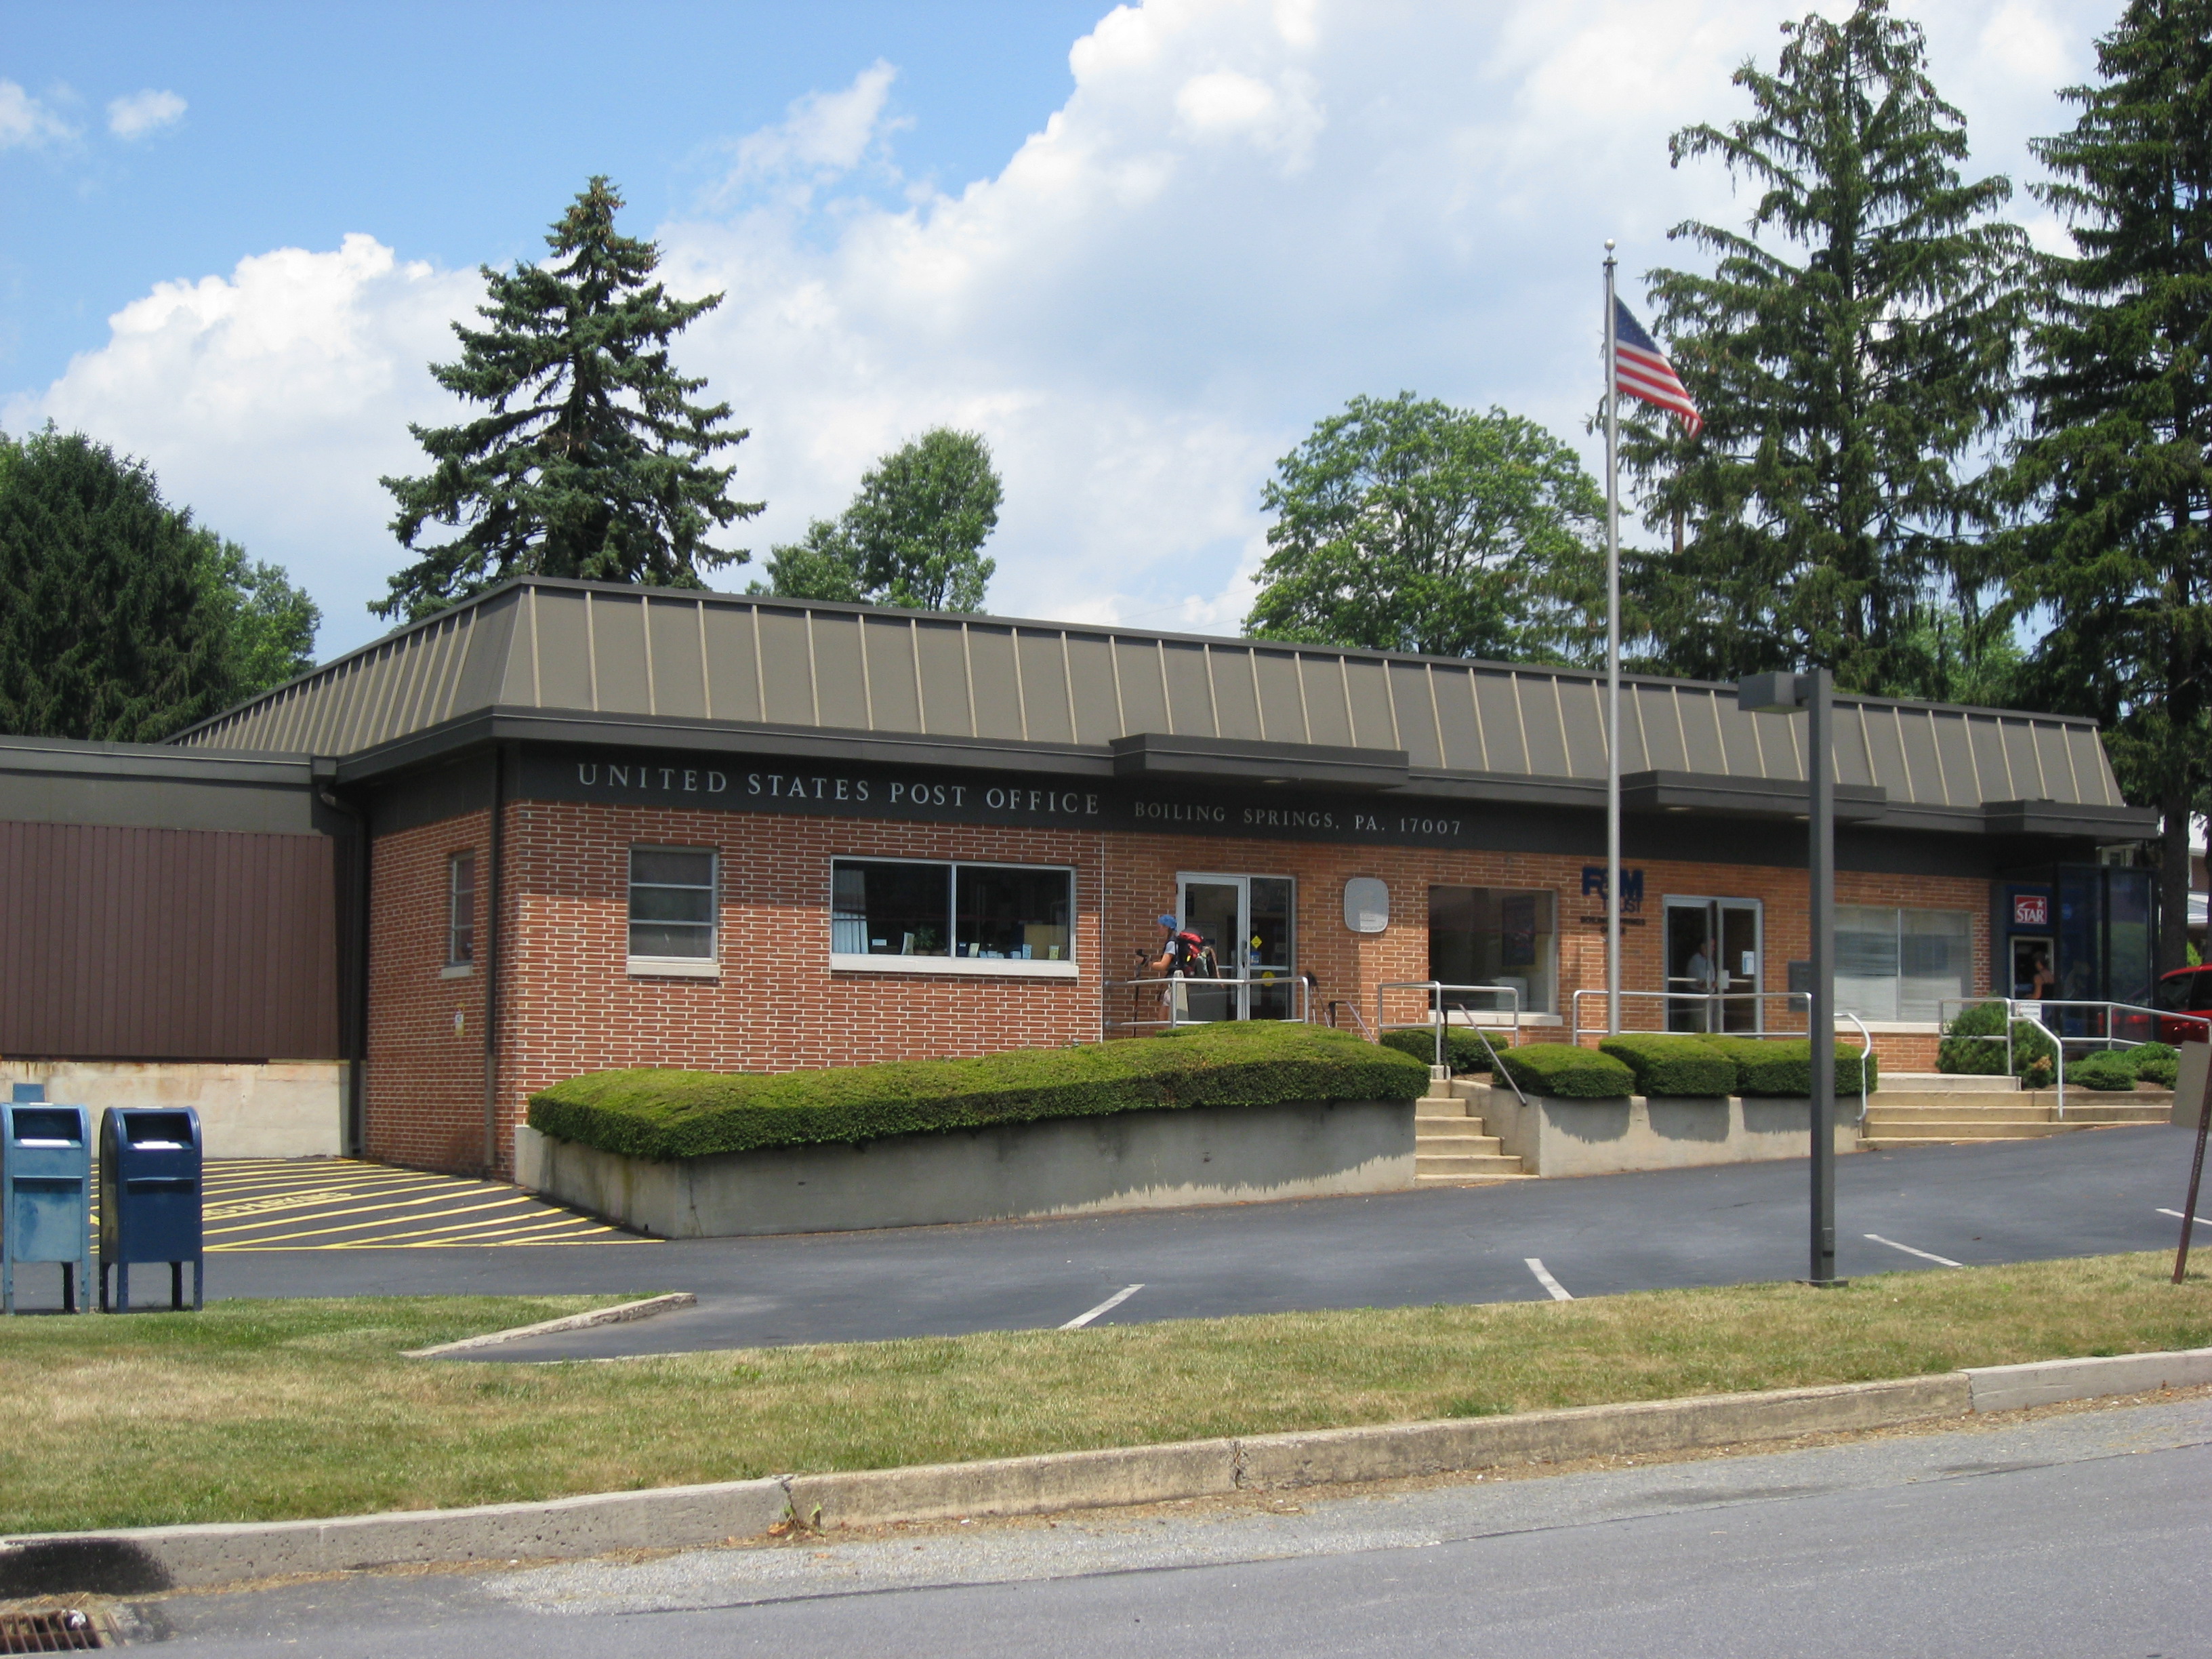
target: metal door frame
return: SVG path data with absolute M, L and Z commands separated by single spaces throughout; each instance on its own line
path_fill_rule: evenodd
M 1187 887 L 1193 882 L 1235 887 L 1237 891 L 1237 934 L 1230 943 L 1231 956 L 1227 959 L 1218 958 L 1225 975 L 1240 981 L 1234 988 L 1235 1018 L 1251 1019 L 1251 972 L 1249 940 L 1251 934 L 1251 882 L 1255 879 L 1282 880 L 1291 888 L 1291 961 L 1279 967 L 1272 965 L 1262 970 L 1279 973 L 1285 983 L 1295 979 L 1297 949 L 1297 878 L 1257 871 L 1240 873 L 1178 871 L 1176 877 L 1176 912 L 1179 926 L 1188 927 Z
M 1668 894 L 1662 896 L 1661 987 L 1669 995 L 1684 995 L 1673 990 L 1667 963 L 1667 913 L 1674 908 L 1705 907 L 1717 943 L 1722 936 L 1717 907 L 1749 908 L 1753 918 L 1755 971 L 1748 992 L 1723 991 L 1723 998 L 1741 997 L 1752 1003 L 1753 1022 L 1746 1035 L 1764 1033 L 1765 998 L 1761 995 L 1766 965 L 1764 931 L 1764 901 L 1759 898 L 1717 895 Z M 1726 1001 L 1721 1006 L 1723 1030 L 1717 1034 L 1725 1035 Z

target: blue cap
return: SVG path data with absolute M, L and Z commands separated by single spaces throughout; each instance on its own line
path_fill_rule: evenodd
M 1176 928 L 1178 925 L 1176 917 L 1171 915 L 1164 915 L 1159 917 L 1159 925 L 1171 930 Z

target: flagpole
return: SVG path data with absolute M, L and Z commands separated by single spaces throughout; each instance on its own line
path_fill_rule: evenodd
M 1613 1035 L 1621 1032 L 1621 849 L 1620 684 L 1620 572 L 1619 568 L 1617 306 L 1613 239 L 1607 239 L 1604 265 L 1605 415 L 1607 512 L 1607 816 L 1606 953 L 1607 1031 Z

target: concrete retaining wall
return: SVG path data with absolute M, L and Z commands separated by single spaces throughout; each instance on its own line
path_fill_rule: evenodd
M 660 1237 L 689 1237 L 838 1231 L 1389 1191 L 1414 1186 L 1414 1112 L 1412 1102 L 1301 1102 L 1267 1107 L 1159 1109 L 896 1136 L 864 1144 L 784 1147 L 665 1163 L 629 1158 L 517 1128 L 516 1169 L 519 1185 Z
M 108 1107 L 190 1106 L 198 1110 L 206 1156 L 279 1158 L 337 1156 L 343 1152 L 347 1067 L 343 1061 L 278 1061 L 261 1063 L 0 1060 L 0 1088 L 15 1082 L 42 1084 L 52 1102 L 88 1107 L 95 1133 L 101 1112 Z
M 1576 1176 L 1808 1157 L 1810 1149 L 1809 1100 L 1761 1097 L 1563 1099 L 1530 1096 L 1525 1106 L 1509 1087 L 1456 1081 L 1452 1086 L 1500 1140 L 1504 1152 L 1520 1156 L 1526 1173 L 1544 1176 Z M 1857 1151 L 1856 1097 L 1838 1101 L 1833 1144 L 1838 1154 Z

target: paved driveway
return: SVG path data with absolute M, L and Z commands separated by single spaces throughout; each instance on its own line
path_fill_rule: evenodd
M 1094 1320 L 1109 1323 L 1291 1310 L 1539 1299 L 1559 1289 L 1577 1297 L 1647 1288 L 1771 1280 L 1802 1274 L 1807 1259 L 1806 1164 L 1791 1162 L 1031 1222 L 587 1248 L 520 1243 L 380 1249 L 252 1249 L 210 1261 L 210 1296 L 695 1291 L 699 1306 L 674 1315 L 491 1351 L 520 1360 L 1045 1327 L 1067 1323 L 1139 1285 Z M 2186 1130 L 2158 1126 L 2104 1130 L 2040 1140 L 1857 1154 L 1838 1162 L 1840 1270 L 1847 1275 L 2003 1261 L 2172 1247 L 2191 1144 Z

